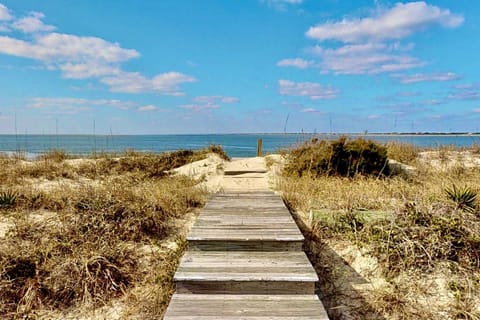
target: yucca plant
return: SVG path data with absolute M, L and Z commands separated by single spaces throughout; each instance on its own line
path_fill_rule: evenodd
M 457 209 L 463 210 L 469 212 L 475 211 L 476 207 L 475 200 L 476 202 L 477 192 L 473 190 L 468 186 L 458 187 L 454 184 L 453 184 L 452 188 L 446 188 L 445 191 L 448 198 L 456 204 Z
M 0 208 L 9 208 L 14 206 L 16 202 L 17 198 L 17 196 L 16 192 L 9 190 L 1 192 L 0 193 Z

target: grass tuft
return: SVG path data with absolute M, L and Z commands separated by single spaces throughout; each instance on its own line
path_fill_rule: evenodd
M 457 209 L 458 209 L 470 212 L 474 212 L 476 209 L 476 204 L 477 192 L 473 190 L 467 186 L 461 187 L 457 187 L 454 183 L 451 188 L 445 188 L 445 192 L 448 198 L 455 203 Z
M 8 190 L 0 192 L 0 208 L 4 208 L 6 209 L 14 207 L 17 201 L 17 196 L 18 196 L 16 192 L 11 190 Z
M 416 165 L 417 174 L 405 179 L 396 176 L 378 180 L 375 176 L 342 177 L 337 175 L 297 174 L 286 174 L 281 178 L 279 186 L 286 203 L 299 219 L 305 235 L 309 255 L 321 277 L 320 286 L 323 300 L 331 319 L 357 318 L 412 319 L 453 318 L 476 319 L 480 317 L 480 221 L 476 204 L 477 191 L 480 186 L 480 173 L 478 169 L 465 166 L 445 166 L 440 168 L 424 165 L 414 159 L 412 151 L 412 158 L 396 158 L 401 161 Z M 466 187 L 452 186 L 452 181 L 462 181 Z M 359 283 L 352 289 L 350 283 Z M 362 288 L 362 281 L 369 284 Z
M 14 224 L 0 241 L 0 318 L 25 319 L 34 318 L 41 314 L 47 314 L 46 318 L 60 318 L 72 310 L 95 310 L 116 301 L 123 301 L 126 315 L 130 308 L 136 311 L 135 315 L 153 319 L 161 317 L 172 291 L 173 285 L 159 285 L 154 279 L 168 279 L 171 283 L 172 269 L 176 264 L 182 252 L 170 253 L 162 250 L 171 239 L 181 243 L 183 226 L 194 210 L 204 204 L 207 196 L 206 191 L 198 186 L 198 182 L 187 177 L 168 175 L 167 170 L 205 157 L 211 150 L 197 151 L 180 151 L 164 154 L 149 154 L 130 152 L 119 158 L 106 158 L 70 160 L 68 155 L 54 154 L 40 160 L 26 162 L 21 160 L 1 158 L 0 176 L 6 191 L 0 193 L 0 208 L 10 210 L 8 217 Z
M 313 139 L 289 151 L 288 156 L 288 162 L 283 172 L 288 175 L 292 175 L 300 177 L 307 174 L 317 177 L 323 175 L 352 177 L 356 175 L 372 175 L 377 176 L 384 175 L 388 175 L 389 171 L 386 148 L 372 141 L 361 138 L 351 139 L 343 136 L 336 140 L 323 140 Z

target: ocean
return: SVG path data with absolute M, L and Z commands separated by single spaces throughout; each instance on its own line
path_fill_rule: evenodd
M 214 144 L 223 146 L 228 155 L 232 157 L 251 157 L 256 155 L 257 149 L 257 141 L 260 137 L 263 141 L 263 153 L 272 153 L 286 147 L 294 145 L 313 138 L 326 139 L 336 138 L 340 135 L 331 134 L 204 134 L 197 135 L 57 135 L 0 135 L 0 152 L 7 153 L 21 152 L 28 158 L 32 158 L 51 150 L 60 149 L 74 155 L 84 155 L 101 152 L 121 152 L 131 149 L 138 151 L 163 152 L 184 149 L 199 149 Z M 435 147 L 443 145 L 468 146 L 475 144 L 480 144 L 480 135 L 378 135 L 370 134 L 361 136 L 378 142 L 399 141 L 425 147 Z M 356 137 L 361 135 L 352 134 L 348 136 Z

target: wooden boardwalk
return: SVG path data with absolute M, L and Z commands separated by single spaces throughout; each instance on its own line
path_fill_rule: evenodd
M 245 192 L 241 190 L 229 190 L 216 194 L 209 200 L 193 227 L 188 237 L 189 250 L 182 259 L 174 278 L 177 288 L 164 317 L 165 320 L 199 319 L 329 319 L 322 304 L 314 293 L 315 283 L 318 279 L 316 273 L 302 250 L 303 237 L 280 197 L 268 190 Z M 244 175 L 241 170 L 233 173 L 226 172 L 229 176 Z

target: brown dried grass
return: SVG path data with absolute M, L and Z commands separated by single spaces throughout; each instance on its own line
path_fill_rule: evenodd
M 441 170 L 417 163 L 416 174 L 405 178 L 401 177 L 381 178 L 357 176 L 353 178 L 334 177 L 325 175 L 314 177 L 306 174 L 301 177 L 283 177 L 279 186 L 287 204 L 297 215 L 302 222 L 303 230 L 307 237 L 307 247 L 312 261 L 318 260 L 317 269 L 322 278 L 320 286 L 323 298 L 332 319 L 346 319 L 352 316 L 385 319 L 425 319 L 438 318 L 461 319 L 480 319 L 480 213 L 477 203 L 472 211 L 462 210 L 447 196 L 446 189 L 459 182 L 475 192 L 480 191 L 480 171 L 476 168 L 469 168 L 459 165 Z M 386 285 L 373 291 L 362 288 L 348 291 L 337 281 L 343 281 L 342 265 L 345 261 L 332 259 L 332 248 L 339 242 L 346 242 L 358 252 L 374 258 L 378 263 L 379 276 Z M 448 285 L 439 285 L 427 292 L 424 285 L 431 282 L 432 273 L 440 273 Z M 352 302 L 352 292 L 356 292 L 365 303 Z M 402 160 L 411 163 L 417 162 L 409 156 Z M 443 299 L 450 301 L 446 304 L 436 304 Z M 396 145 L 393 153 L 403 150 Z M 412 158 L 416 151 L 411 153 Z
M 162 248 L 164 242 L 173 240 L 182 243 L 179 221 L 183 221 L 187 213 L 203 205 L 206 198 L 206 191 L 196 186 L 198 182 L 186 177 L 169 175 L 167 171 L 173 168 L 206 157 L 207 150 L 196 152 L 188 151 L 157 155 L 151 154 L 128 154 L 119 159 L 105 158 L 84 161 L 80 164 L 71 164 L 65 161 L 68 157 L 58 152 L 31 163 L 7 157 L 0 159 L 1 191 L 8 191 L 17 195 L 14 205 L 0 208 L 0 214 L 14 219 L 15 225 L 0 244 L 0 318 L 31 318 L 43 313 L 62 318 L 74 309 L 84 312 L 108 305 L 116 299 L 123 299 L 123 313 L 134 313 L 148 319 L 160 318 L 173 291 L 172 278 L 176 264 L 183 251 L 183 246 L 148 255 L 151 262 L 147 267 L 141 263 L 143 256 L 135 247 L 145 245 Z M 38 182 L 47 179 L 67 182 L 52 188 L 40 188 Z M 37 219 L 43 214 L 47 219 Z

